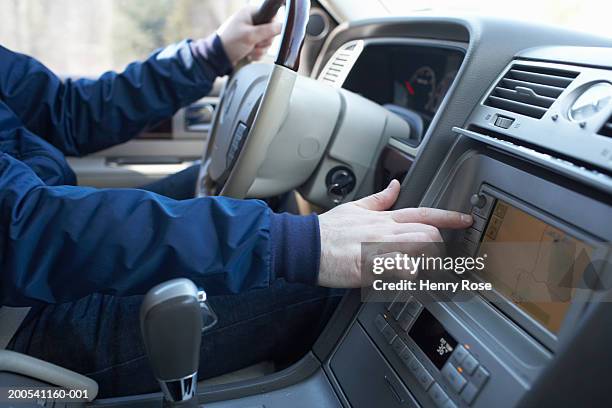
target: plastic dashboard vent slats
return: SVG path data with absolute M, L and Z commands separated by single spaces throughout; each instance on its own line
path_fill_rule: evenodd
M 335 84 L 341 76 L 348 64 L 351 58 L 351 51 L 347 50 L 348 51 L 342 51 L 335 55 L 333 59 L 330 63 L 326 68 L 324 75 L 322 77 L 322 81 L 329 82 Z
M 354 65 L 362 51 L 364 46 L 363 41 L 355 41 L 345 45 L 338 50 L 327 63 L 319 75 L 318 80 L 332 86 L 341 88 Z
M 493 107 L 539 119 L 543 117 L 549 108 L 578 75 L 578 72 L 535 66 L 519 64 L 514 64 L 499 82 L 485 101 L 485 105 Z
M 612 137 L 612 115 L 602 127 L 598 133 L 598 134 L 603 136 Z

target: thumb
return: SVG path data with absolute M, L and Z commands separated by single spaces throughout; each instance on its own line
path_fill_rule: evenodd
M 281 22 L 271 22 L 271 23 L 254 26 L 251 27 L 251 33 L 253 44 L 256 44 L 265 41 L 270 40 L 281 32 L 282 26 Z
M 396 201 L 399 195 L 400 189 L 400 183 L 396 180 L 392 180 L 388 187 L 384 190 L 377 193 L 361 199 L 355 202 L 356 205 L 363 208 L 374 211 L 384 211 L 389 209 Z

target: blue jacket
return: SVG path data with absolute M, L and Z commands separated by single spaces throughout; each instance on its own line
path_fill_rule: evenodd
M 146 127 L 172 115 L 179 108 L 195 101 L 209 92 L 215 78 L 230 71 L 231 67 L 218 36 L 208 38 L 205 55 L 193 56 L 188 40 L 163 49 L 145 61 L 129 65 L 123 73 L 108 72 L 96 80 L 61 80 L 35 59 L 0 48 L 0 304 L 18 306 L 72 301 L 92 293 L 126 295 L 143 293 L 156 283 L 176 277 L 189 277 L 212 293 L 234 293 L 267 285 L 279 276 L 293 282 L 316 283 L 320 252 L 317 216 L 302 217 L 275 214 L 261 201 L 240 201 L 224 198 L 204 198 L 176 201 L 149 192 L 132 189 L 95 189 L 75 186 L 76 179 L 63 155 L 83 155 L 129 140 Z

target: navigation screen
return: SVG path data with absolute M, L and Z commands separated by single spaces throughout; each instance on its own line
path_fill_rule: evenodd
M 486 268 L 478 273 L 482 278 L 491 283 L 498 292 L 508 298 L 521 309 L 553 333 L 558 332 L 571 302 L 574 291 L 590 261 L 593 249 L 585 243 L 502 201 L 498 200 L 486 230 L 480 249 L 480 255 L 487 254 Z

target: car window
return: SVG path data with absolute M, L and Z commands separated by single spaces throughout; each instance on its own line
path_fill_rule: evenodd
M 485 14 L 514 19 L 535 21 L 541 23 L 551 24 L 609 37 L 612 33 L 610 26 L 610 14 L 612 10 L 612 2 L 607 1 L 589 0 L 514 0 L 510 2 L 490 0 L 400 0 L 380 0 L 389 14 L 400 15 L 412 14 L 419 11 L 446 11 L 450 13 L 457 11 L 478 14 Z
M 40 60 L 61 76 L 95 77 L 110 69 L 121 70 L 127 64 L 135 60 L 143 59 L 155 49 L 185 38 L 198 38 L 211 33 L 229 16 L 246 4 L 247 0 L 37 0 L 1 0 L 0 5 L 0 44 L 10 49 L 31 55 Z

